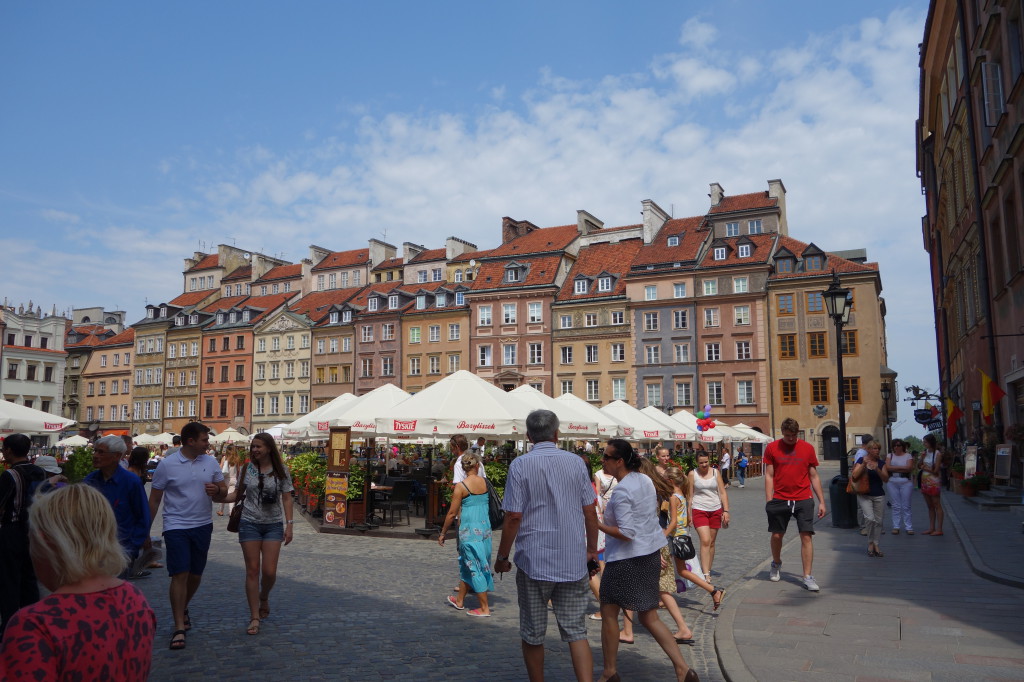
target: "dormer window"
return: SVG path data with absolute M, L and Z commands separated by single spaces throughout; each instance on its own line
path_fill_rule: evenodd
M 344 311 L 342 315 L 342 322 L 345 323 L 350 323 L 352 319 L 352 315 L 351 311 Z
M 793 259 L 789 258 L 778 259 L 775 263 L 776 267 L 776 272 L 781 273 L 792 273 L 794 264 Z
M 612 278 L 609 276 L 603 276 L 598 279 L 598 292 L 607 292 L 611 291 L 612 287 Z
M 184 326 L 185 324 L 185 320 L 184 316 L 177 316 L 175 319 L 175 326 Z
M 216 322 L 219 326 L 219 324 L 223 324 L 224 320 L 224 314 L 219 312 L 216 316 Z
M 247 296 L 251 295 L 251 284 L 246 284 L 245 287 L 245 295 Z
M 679 246 L 679 237 L 675 235 L 668 237 L 667 242 L 668 247 L 674 247 Z
M 444 293 L 438 293 L 436 296 L 436 307 L 445 307 L 447 304 L 447 295 Z
M 249 322 L 251 314 L 249 310 L 243 310 L 242 315 L 242 321 L 245 322 Z
M 378 310 L 378 300 L 375 296 L 368 299 L 368 311 L 374 312 Z
M 506 271 L 506 282 L 519 282 L 521 278 L 519 270 L 515 268 L 511 268 Z
M 727 251 L 726 247 L 715 247 L 713 250 L 713 256 L 714 260 L 719 261 L 726 259 Z
M 229 323 L 235 323 L 237 320 L 237 314 L 235 311 L 231 311 L 233 312 L 230 312 L 228 317 Z
M 147 318 L 151 319 L 155 318 L 155 309 L 151 308 L 147 308 Z
M 464 305 L 465 301 L 463 292 L 456 292 L 455 297 L 455 304 L 460 306 Z
M 822 270 L 822 258 L 820 255 L 806 256 L 804 262 L 804 270 L 807 272 Z
M 416 296 L 416 309 L 421 310 L 426 309 L 427 305 L 427 296 L 422 294 Z
M 198 314 L 191 314 L 189 317 L 189 324 L 194 325 L 194 324 L 198 324 L 199 318 Z
M 393 310 L 398 309 L 399 305 L 399 295 L 393 294 L 389 296 L 388 301 L 389 305 L 389 309 Z
M 457 282 L 462 282 L 463 280 L 463 272 L 461 269 L 457 269 L 454 273 L 454 281 Z
M 168 310 L 166 306 L 162 306 L 160 309 L 160 317 L 162 318 L 166 318 Z
M 577 279 L 574 283 L 574 294 L 585 294 L 588 290 L 588 286 L 589 282 L 585 279 Z
M 747 258 L 751 256 L 751 245 L 747 244 L 741 244 L 738 248 L 738 256 L 741 258 Z
M 334 324 L 338 323 L 339 319 L 339 313 L 337 312 L 331 312 L 329 315 L 329 323 Z

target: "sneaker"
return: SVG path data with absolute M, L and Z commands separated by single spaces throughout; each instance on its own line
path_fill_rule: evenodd
M 812 592 L 817 592 L 821 590 L 813 577 L 809 575 L 804 577 L 803 583 L 806 589 Z
M 745 485 L 744 484 L 740 484 L 739 488 L 740 487 L 741 488 L 745 488 Z
M 777 582 L 781 580 L 781 572 L 780 574 L 781 563 L 778 564 L 773 561 L 770 567 L 770 573 L 769 580 L 773 582 Z
M 865 536 L 867 535 L 867 531 L 866 528 L 861 528 L 860 530 L 860 534 L 861 536 Z

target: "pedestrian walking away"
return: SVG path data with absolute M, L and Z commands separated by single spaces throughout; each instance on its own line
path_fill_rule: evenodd
M 275 583 L 282 545 L 289 545 L 293 538 L 293 486 L 273 437 L 266 432 L 254 435 L 250 445 L 250 461 L 242 473 L 236 489 L 223 497 L 224 501 L 242 505 L 242 509 L 238 535 L 245 563 L 245 592 L 250 614 L 247 630 L 248 635 L 259 635 L 261 621 L 270 615 L 269 597 Z
M 913 457 L 907 452 L 906 443 L 901 439 L 894 439 L 892 443 L 893 452 L 888 455 L 885 467 L 890 476 L 888 486 L 889 497 L 892 504 L 892 535 L 898 535 L 902 527 L 908 535 L 914 535 L 911 510 L 911 501 L 913 489 L 911 474 L 914 464 Z
M 720 470 L 724 486 L 728 487 L 730 485 L 729 476 L 729 472 L 732 462 L 732 457 L 729 447 L 724 447 L 718 466 Z
M 447 603 L 460 611 L 465 609 L 464 602 L 467 593 L 471 591 L 477 596 L 480 604 L 479 608 L 466 611 L 467 615 L 488 618 L 491 614 L 488 601 L 488 592 L 493 591 L 494 587 L 490 566 L 492 546 L 492 533 L 489 515 L 489 503 L 487 482 L 477 474 L 482 467 L 479 456 L 468 452 L 460 457 L 459 465 L 464 469 L 466 476 L 454 489 L 451 504 L 438 538 L 439 546 L 444 546 L 447 531 L 460 516 L 458 528 L 460 582 L 456 596 L 447 596 Z
M 889 479 L 889 475 L 880 457 L 881 445 L 874 439 L 865 444 L 866 456 L 851 470 L 851 478 L 856 482 L 866 475 L 868 480 L 867 493 L 857 495 L 859 505 L 865 519 L 868 541 L 867 554 L 872 557 L 884 557 L 879 545 L 885 505 L 884 485 Z
M 928 434 L 922 439 L 925 445 L 925 451 L 921 454 L 919 467 L 922 472 L 920 487 L 928 509 L 929 529 L 921 534 L 932 536 L 943 536 L 944 512 L 940 501 L 941 487 L 941 474 L 940 470 L 942 454 L 938 447 L 936 438 L 932 434 Z
M 206 564 L 212 535 L 212 501 L 222 502 L 227 493 L 223 475 L 215 458 L 205 454 L 209 446 L 210 428 L 199 422 L 190 422 L 182 428 L 181 447 L 161 460 L 153 476 L 149 500 L 151 520 L 155 516 L 163 503 L 163 534 L 166 556 L 166 565 L 170 578 L 169 595 L 174 624 L 170 645 L 171 650 L 185 649 L 186 632 L 193 627 L 188 608 L 199 587 Z
M 605 512 L 605 520 L 599 527 L 607 536 L 606 565 L 601 587 L 602 634 L 603 682 L 618 681 L 617 659 L 620 637 L 617 622 L 620 608 L 637 613 L 639 620 L 655 639 L 671 661 L 677 680 L 690 682 L 698 680 L 696 673 L 690 669 L 682 655 L 677 640 L 657 615 L 662 553 L 667 541 L 658 522 L 658 499 L 655 485 L 650 477 L 640 472 L 642 457 L 623 439 L 613 439 L 607 442 L 603 460 L 604 471 L 618 480 Z
M 736 467 L 737 477 L 740 488 L 745 488 L 746 472 L 749 462 L 748 457 L 745 452 L 740 452 L 738 462 L 737 460 Z
M 801 541 L 801 557 L 804 588 L 814 592 L 819 591 L 819 586 L 813 576 L 814 497 L 818 499 L 817 518 L 823 518 L 826 511 L 820 480 L 817 470 L 819 463 L 813 446 L 799 438 L 799 425 L 796 419 L 786 418 L 781 425 L 782 438 L 771 443 L 766 447 L 763 460 L 768 528 L 771 534 L 770 545 L 772 560 L 769 579 L 775 583 L 781 579 L 781 557 L 782 541 L 791 518 L 796 518 Z
M 28 510 L 36 491 L 48 477 L 48 473 L 28 460 L 31 442 L 28 436 L 18 433 L 4 437 L 2 448 L 3 457 L 9 468 L 0 475 L 0 577 L 0 636 L 2 636 L 8 621 L 20 608 L 40 600 L 35 572 L 29 555 Z
M 503 505 L 506 514 L 494 570 L 501 575 L 511 570 L 510 551 L 515 541 L 516 582 L 520 615 L 520 632 L 524 662 L 531 682 L 544 680 L 544 643 L 548 619 L 547 602 L 551 601 L 562 641 L 567 642 L 576 678 L 579 682 L 592 681 L 593 661 L 586 629 L 586 611 L 590 561 L 596 572 L 598 526 L 594 490 L 590 483 L 589 471 L 578 456 L 557 448 L 559 420 L 550 410 L 534 410 L 526 418 L 527 438 L 534 445 L 530 452 L 515 458 L 509 467 Z
M 696 530 L 700 539 L 700 560 L 704 573 L 704 579 L 710 583 L 718 533 L 720 529 L 727 528 L 730 520 L 728 494 L 718 469 L 711 467 L 708 453 L 700 450 L 696 456 L 697 469 L 688 472 L 689 484 L 689 497 L 686 505 L 692 512 L 690 522 Z

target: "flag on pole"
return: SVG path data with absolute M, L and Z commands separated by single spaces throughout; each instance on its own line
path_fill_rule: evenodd
M 932 419 L 940 417 L 940 412 L 939 408 L 933 405 L 926 401 L 925 404 L 925 409 L 930 410 Z
M 992 425 L 993 421 L 995 406 L 998 401 L 1006 395 L 1004 391 L 983 371 L 979 368 L 982 378 L 981 396 L 982 398 L 982 414 L 985 424 Z
M 958 426 L 958 421 L 963 417 L 963 413 L 957 405 L 950 399 L 946 397 L 946 432 L 948 438 L 952 438 L 956 433 Z

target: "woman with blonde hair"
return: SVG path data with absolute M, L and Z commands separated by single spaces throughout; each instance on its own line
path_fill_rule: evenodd
M 679 467 L 670 467 L 666 472 L 665 478 L 673 485 L 673 492 L 670 504 L 669 524 L 664 531 L 667 538 L 688 535 L 689 515 L 686 500 L 689 493 L 689 480 Z M 687 568 L 685 560 L 674 556 L 677 571 L 681 576 L 708 592 L 712 596 L 713 604 L 713 610 L 717 611 L 726 590 L 717 587 Z
M 851 472 L 852 481 L 859 481 L 862 476 L 867 476 L 868 485 L 866 493 L 857 495 L 859 507 L 865 520 L 868 542 L 867 555 L 873 557 L 884 557 L 878 544 L 882 528 L 885 498 L 884 484 L 889 481 L 889 474 L 885 465 L 880 459 L 881 446 L 878 441 L 872 440 L 864 445 L 866 456 L 856 464 Z
M 31 679 L 50 680 L 79 679 L 144 680 L 149 676 L 156 619 L 143 594 L 130 583 L 116 577 L 124 570 L 126 559 L 117 537 L 117 525 L 112 507 L 99 491 L 86 484 L 75 484 L 36 496 L 29 511 L 30 554 L 38 580 L 53 594 L 18 611 L 9 622 L 0 651 L 0 679 Z
M 942 454 L 938 447 L 936 437 L 929 433 L 922 439 L 925 445 L 925 451 L 920 457 L 919 468 L 922 474 L 920 487 L 928 509 L 929 525 L 929 530 L 922 533 L 922 535 L 937 536 L 943 535 L 944 512 L 939 498 L 941 491 L 941 464 Z
M 240 472 L 240 466 L 243 462 L 237 451 L 236 446 L 232 443 L 228 443 L 225 448 L 224 454 L 221 461 L 221 469 L 224 475 L 224 479 L 228 489 L 228 493 L 232 493 L 237 486 Z M 226 510 L 227 503 L 222 503 L 220 510 L 217 511 L 218 516 L 223 516 Z

